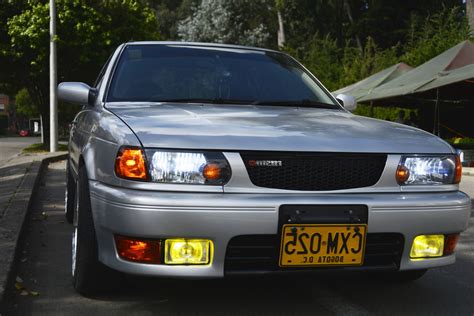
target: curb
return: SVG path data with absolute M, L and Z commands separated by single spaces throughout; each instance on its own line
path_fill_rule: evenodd
M 50 157 L 45 158 L 40 161 L 32 161 L 20 184 L 16 190 L 5 212 L 5 216 L 1 219 L 2 225 L 0 228 L 0 235 L 3 241 L 0 245 L 0 314 L 4 307 L 5 297 L 6 291 L 15 279 L 14 272 L 15 263 L 18 259 L 19 255 L 19 243 L 22 237 L 24 223 L 32 203 L 37 193 L 41 177 L 45 169 L 50 163 L 66 159 L 68 154 L 61 153 Z M 15 211 L 8 212 L 12 209 Z

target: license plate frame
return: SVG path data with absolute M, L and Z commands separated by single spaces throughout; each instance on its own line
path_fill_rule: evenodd
M 309 224 L 311 223 L 299 224 L 285 224 L 281 226 L 281 233 L 279 257 L 278 264 L 280 268 L 290 268 L 333 267 L 361 266 L 364 262 L 365 249 L 367 236 L 367 224 L 363 223 L 351 224 L 347 223 L 333 224 Z M 336 241 L 336 253 L 330 255 L 328 252 L 328 243 L 331 242 L 331 248 L 333 249 L 334 238 Z M 318 252 L 315 253 L 314 243 L 317 232 L 319 234 L 318 241 L 319 245 Z M 347 244 L 349 242 L 356 242 L 356 240 L 348 240 L 355 236 L 357 237 L 351 239 L 359 239 L 358 249 L 354 249 L 353 243 Z M 358 250 L 356 255 L 350 255 L 349 253 L 352 249 Z M 306 244 L 306 254 L 297 252 L 303 252 L 305 247 L 300 244 Z M 326 255 L 322 254 L 323 250 L 320 248 L 325 247 Z M 329 233 L 331 233 L 331 240 L 329 240 Z M 286 253 L 293 250 L 292 254 Z M 311 241 L 311 245 L 307 244 Z M 289 235 L 290 231 L 292 235 Z

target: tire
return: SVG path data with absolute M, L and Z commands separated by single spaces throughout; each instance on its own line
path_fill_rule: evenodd
M 75 200 L 75 196 L 76 186 L 75 181 L 71 173 L 69 165 L 69 161 L 68 159 L 66 170 L 66 177 L 65 200 L 65 215 L 67 222 L 72 223 L 73 221 L 74 214 Z
M 77 292 L 85 296 L 92 296 L 107 291 L 111 290 L 119 283 L 119 274 L 99 262 L 98 257 L 98 250 L 96 234 L 93 221 L 89 191 L 87 173 L 85 167 L 79 167 L 78 181 L 76 191 L 76 199 L 73 225 L 74 229 L 72 239 L 72 265 L 73 285 Z

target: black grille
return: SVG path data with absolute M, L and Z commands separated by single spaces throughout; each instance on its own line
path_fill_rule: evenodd
M 279 239 L 277 235 L 243 235 L 232 238 L 228 245 L 225 260 L 225 269 L 226 273 L 245 272 L 274 272 L 286 270 L 310 270 L 313 268 L 285 268 L 281 269 L 278 265 L 279 249 Z M 377 268 L 386 269 L 398 269 L 400 264 L 404 241 L 403 235 L 395 233 L 368 233 L 366 241 L 366 247 L 364 259 L 364 263 L 362 267 L 351 267 L 351 269 Z
M 267 152 L 263 153 L 255 152 L 246 152 L 241 154 L 251 181 L 254 185 L 262 187 L 293 190 L 314 191 L 337 190 L 373 186 L 379 179 L 385 166 L 387 155 L 383 154 L 361 154 L 329 153 L 295 153 Z

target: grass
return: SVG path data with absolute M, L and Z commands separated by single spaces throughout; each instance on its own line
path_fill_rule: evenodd
M 42 143 L 36 143 L 31 145 L 30 145 L 22 150 L 23 153 L 42 153 L 49 152 L 49 146 L 46 146 Z M 68 146 L 64 144 L 58 144 L 58 151 L 66 151 L 68 150 Z
M 464 137 L 466 138 L 455 138 L 447 139 L 448 143 L 450 143 L 453 147 L 461 149 L 474 149 L 474 138 Z

